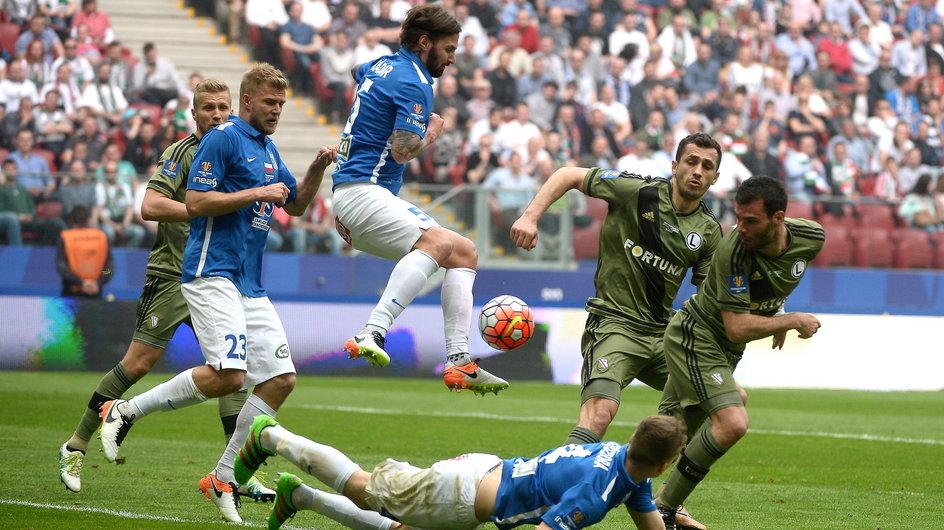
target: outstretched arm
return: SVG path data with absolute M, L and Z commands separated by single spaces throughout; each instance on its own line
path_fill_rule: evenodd
M 270 185 L 231 192 L 187 190 L 186 197 L 186 204 L 187 210 L 191 217 L 208 217 L 224 215 L 241 209 L 258 201 L 272 203 L 278 205 L 284 204 L 289 192 L 288 188 L 281 181 Z
M 298 184 L 296 191 L 296 197 L 294 201 L 286 204 L 283 208 L 289 214 L 295 216 L 302 216 L 320 187 L 322 182 L 325 169 L 334 161 L 337 153 L 337 146 L 323 146 L 316 157 L 309 166 L 303 181 Z
M 537 243 L 537 222 L 546 211 L 548 207 L 570 190 L 580 188 L 588 169 L 575 167 L 566 167 L 556 170 L 540 189 L 519 219 L 511 226 L 511 238 L 516 246 L 529 250 L 533 249 Z
M 744 343 L 785 332 L 792 329 L 798 330 L 800 338 L 804 339 L 812 337 L 820 327 L 820 323 L 814 315 L 806 313 L 789 313 L 771 317 L 721 310 L 727 336 L 730 341 L 736 343 Z

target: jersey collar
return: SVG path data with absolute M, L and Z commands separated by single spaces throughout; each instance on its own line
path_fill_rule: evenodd
M 239 130 L 251 138 L 264 144 L 267 136 L 265 133 L 257 130 L 246 122 L 236 115 L 231 114 L 228 118 L 228 121 L 232 122 Z
M 401 47 L 397 53 L 403 57 L 411 61 L 414 65 L 418 72 L 424 76 L 426 83 L 432 85 L 433 81 L 432 77 L 422 60 L 420 60 L 416 54 L 404 47 Z

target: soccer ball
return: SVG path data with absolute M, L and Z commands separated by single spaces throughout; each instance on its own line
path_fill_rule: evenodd
M 483 340 L 495 349 L 507 351 L 522 346 L 533 336 L 534 326 L 532 312 L 529 306 L 519 298 L 509 295 L 501 295 L 492 299 L 483 306 L 479 319 L 479 327 Z

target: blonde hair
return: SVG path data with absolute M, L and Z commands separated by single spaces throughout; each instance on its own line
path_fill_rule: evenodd
M 215 93 L 226 92 L 229 100 L 231 100 L 231 94 L 228 85 L 221 80 L 209 78 L 204 80 L 197 84 L 194 90 L 193 103 L 193 108 L 198 108 L 201 95 L 207 93 Z
M 255 65 L 243 75 L 240 85 L 240 97 L 244 94 L 252 95 L 262 87 L 267 85 L 282 91 L 288 89 L 288 82 L 280 70 L 267 63 L 263 62 Z

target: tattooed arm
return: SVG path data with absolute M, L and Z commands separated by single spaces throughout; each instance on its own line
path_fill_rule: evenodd
M 415 133 L 404 130 L 395 129 L 390 137 L 391 151 L 396 162 L 402 164 L 407 162 L 413 159 L 425 151 L 427 147 L 433 144 L 438 137 L 442 130 L 443 124 L 443 120 L 437 113 L 431 113 L 430 120 L 425 137 L 421 137 Z

